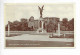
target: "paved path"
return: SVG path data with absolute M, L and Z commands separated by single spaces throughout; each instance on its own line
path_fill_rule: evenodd
M 68 42 L 74 42 L 74 39 L 72 38 L 49 38 L 49 35 L 35 35 L 23 34 L 23 35 L 11 37 L 6 37 L 6 40 L 26 40 L 39 41 L 55 41 Z

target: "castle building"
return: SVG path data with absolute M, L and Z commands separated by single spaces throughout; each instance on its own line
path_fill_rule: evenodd
M 34 20 L 34 18 L 35 17 L 31 16 L 28 22 L 28 27 L 34 29 L 32 30 L 37 30 L 38 28 L 38 20 Z
M 50 22 L 56 25 L 57 27 L 59 20 L 59 18 L 55 17 L 47 17 L 43 18 L 44 25 L 43 26 L 44 29 L 48 29 L 49 28 L 45 26 L 49 25 Z M 38 30 L 36 29 L 40 28 L 41 24 L 40 22 L 39 24 L 40 20 L 34 20 L 34 18 L 35 17 L 31 16 L 28 23 L 28 27 L 33 29 L 34 30 Z

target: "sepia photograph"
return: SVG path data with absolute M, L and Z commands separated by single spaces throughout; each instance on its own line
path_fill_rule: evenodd
M 72 3 L 59 3 L 61 4 L 55 3 L 5 3 L 4 6 L 4 17 L 5 25 L 4 23 L 5 27 L 5 48 L 15 47 L 17 48 L 24 47 L 22 48 L 27 47 L 27 48 L 30 47 L 45 47 L 43 48 L 48 47 L 74 47 L 75 45 L 74 37 L 75 39 L 74 32 L 74 21 L 75 13 L 74 9 L 75 11 L 74 4 Z

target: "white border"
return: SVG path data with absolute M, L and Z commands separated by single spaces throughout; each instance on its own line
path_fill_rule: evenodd
M 2 55 L 61 55 L 59 54 L 64 55 L 80 55 L 80 0 L 28 0 L 30 1 L 26 0 L 3 0 L 5 1 L 1 0 L 1 1 L 0 5 L 1 3 L 0 10 L 0 40 L 1 44 L 0 42 L 1 47 L 0 45 L 1 50 L 0 48 L 1 54 Z M 61 48 L 56 48 L 50 49 L 52 48 L 48 49 L 4 49 L 4 15 L 3 17 L 4 10 L 3 12 L 4 8 L 3 10 L 3 4 L 6 3 L 59 3 L 62 2 L 60 3 L 65 2 L 72 2 L 76 3 L 76 17 L 75 21 L 76 19 L 75 26 L 75 35 L 76 33 L 75 40 L 76 38 L 75 42 L 76 40 L 76 46 L 75 44 L 76 48 L 72 48 L 74 49 L 70 48 L 63 48 L 65 49 Z

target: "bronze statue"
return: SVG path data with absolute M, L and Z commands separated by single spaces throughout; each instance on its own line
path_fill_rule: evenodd
M 41 9 L 38 5 L 38 7 L 40 11 L 40 18 L 42 18 L 42 15 L 44 4 Z

